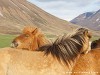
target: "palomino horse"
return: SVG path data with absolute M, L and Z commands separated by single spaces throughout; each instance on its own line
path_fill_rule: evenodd
M 100 39 L 96 40 L 95 40 L 91 43 L 91 47 L 92 49 L 99 48 L 100 48 Z
M 85 30 L 82 32 L 77 31 L 75 34 L 68 36 L 64 36 L 61 38 L 57 39 L 54 43 L 43 46 L 38 50 L 33 52 L 34 51 L 29 51 L 23 50 L 25 51 L 15 49 L 13 48 L 4 48 L 0 50 L 0 75 L 90 75 L 89 74 L 89 72 L 94 72 L 90 74 L 91 75 L 99 75 L 100 69 L 100 52 L 97 50 L 90 51 L 89 53 L 85 54 L 80 54 L 83 52 L 87 50 L 88 50 L 89 44 L 90 34 L 89 36 L 88 30 Z M 82 73 L 80 72 L 88 72 L 86 73 Z
M 48 43 L 49 43 L 46 39 L 42 32 L 37 28 L 36 27 L 28 26 L 26 27 L 25 27 L 22 34 L 14 39 L 11 46 L 14 48 L 23 49 L 30 50 L 34 50 Z

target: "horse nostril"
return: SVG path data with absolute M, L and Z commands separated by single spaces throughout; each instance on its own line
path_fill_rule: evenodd
M 13 41 L 11 45 L 12 48 L 14 48 L 18 46 L 18 43 L 15 41 Z

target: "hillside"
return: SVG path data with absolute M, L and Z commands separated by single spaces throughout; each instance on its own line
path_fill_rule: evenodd
M 75 26 L 75 25 L 68 22 L 60 19 L 52 15 L 51 15 L 38 7 L 31 3 L 25 0 L 0 0 L 0 33 L 9 34 L 19 34 L 23 28 L 23 27 L 27 25 L 31 25 L 39 27 L 40 29 L 46 33 L 55 34 L 60 34 L 68 32 L 75 28 L 79 27 L 77 26 Z
M 100 31 L 100 10 L 99 10 L 95 12 L 87 12 L 80 15 L 72 20 L 71 19 L 71 23 L 79 25 L 90 28 L 91 29 L 98 31 Z

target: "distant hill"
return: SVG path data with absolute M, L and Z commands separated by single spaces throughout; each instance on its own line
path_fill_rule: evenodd
M 100 31 L 100 10 L 99 10 L 95 12 L 87 12 L 80 15 L 72 20 L 71 19 L 71 23 L 79 25 L 90 28 L 91 29 L 98 31 Z
M 19 34 L 23 28 L 23 27 L 27 25 L 31 25 L 39 27 L 40 29 L 46 33 L 57 34 L 67 33 L 73 29 L 79 27 L 73 24 L 58 18 L 46 12 L 38 7 L 31 3 L 26 0 L 0 0 L 0 33 L 9 34 Z

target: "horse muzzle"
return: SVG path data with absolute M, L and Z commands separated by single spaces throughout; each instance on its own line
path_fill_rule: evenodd
M 16 41 L 13 41 L 11 45 L 12 48 L 17 48 L 18 44 Z

